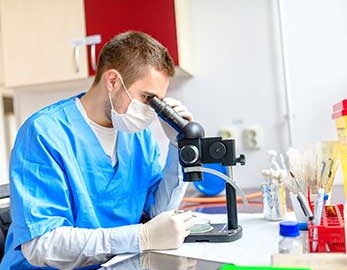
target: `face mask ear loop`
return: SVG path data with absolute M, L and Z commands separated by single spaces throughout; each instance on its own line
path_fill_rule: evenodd
M 111 106 L 112 110 L 114 110 L 115 111 L 111 97 L 111 92 L 109 92 L 108 95 L 109 95 L 109 99 Z
M 133 99 L 124 83 L 124 82 L 121 76 L 119 75 L 118 75 L 122 85 L 126 93 L 131 101 L 133 100 Z

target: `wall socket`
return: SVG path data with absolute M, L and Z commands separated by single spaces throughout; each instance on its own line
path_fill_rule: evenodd
M 218 136 L 222 137 L 222 139 L 236 139 L 236 132 L 235 128 L 229 127 L 224 127 L 218 130 Z
M 261 127 L 255 126 L 251 126 L 253 127 L 247 127 L 243 129 L 242 138 L 243 136 L 243 144 L 245 149 L 252 150 L 258 150 L 262 148 L 263 146 L 263 130 Z

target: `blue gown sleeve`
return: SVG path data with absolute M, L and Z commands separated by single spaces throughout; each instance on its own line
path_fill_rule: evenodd
M 53 130 L 54 125 L 50 125 L 49 121 L 43 125 L 42 121 L 38 124 L 35 119 L 29 119 L 21 128 L 18 133 L 11 157 L 10 165 L 11 215 L 15 233 L 14 236 L 14 246 L 18 248 L 19 245 L 34 238 L 42 235 L 51 230 L 60 226 L 73 226 L 73 206 L 70 192 L 60 157 L 64 154 L 62 142 L 59 142 L 59 130 Z

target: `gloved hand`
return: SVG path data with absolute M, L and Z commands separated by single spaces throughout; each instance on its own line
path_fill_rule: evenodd
M 189 121 L 193 121 L 193 117 L 192 113 L 188 111 L 186 107 L 179 101 L 175 99 L 168 97 L 167 97 L 162 100 L 165 102 L 170 106 L 181 116 Z M 177 139 L 176 141 L 177 131 L 175 130 L 168 124 L 160 118 L 159 117 L 161 125 L 166 135 L 169 139 L 170 141 L 173 145 L 177 145 Z
M 140 229 L 140 247 L 141 251 L 147 250 L 158 249 L 164 250 L 165 249 L 175 249 L 179 247 L 183 242 L 186 236 L 190 235 L 190 231 L 193 224 L 191 211 L 180 213 L 175 213 L 175 211 L 166 211 L 168 212 L 163 212 L 145 224 L 141 224 Z

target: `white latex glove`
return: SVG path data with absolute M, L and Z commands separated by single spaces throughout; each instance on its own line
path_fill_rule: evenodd
M 179 101 L 175 99 L 168 97 L 167 97 L 162 100 L 166 103 L 171 107 L 181 116 L 189 121 L 193 121 L 193 116 L 191 112 L 189 112 L 187 108 Z M 161 125 L 167 137 L 168 137 L 170 141 L 173 145 L 177 145 L 177 139 L 176 141 L 177 131 L 175 130 L 168 124 L 160 118 L 159 117 Z
M 145 224 L 141 224 L 140 229 L 140 247 L 141 251 L 147 250 L 158 249 L 162 250 L 167 249 L 175 249 L 179 247 L 183 242 L 186 236 L 190 235 L 190 231 L 193 224 L 191 211 L 180 213 L 175 213 L 175 211 L 166 211 L 168 212 L 163 212 Z

